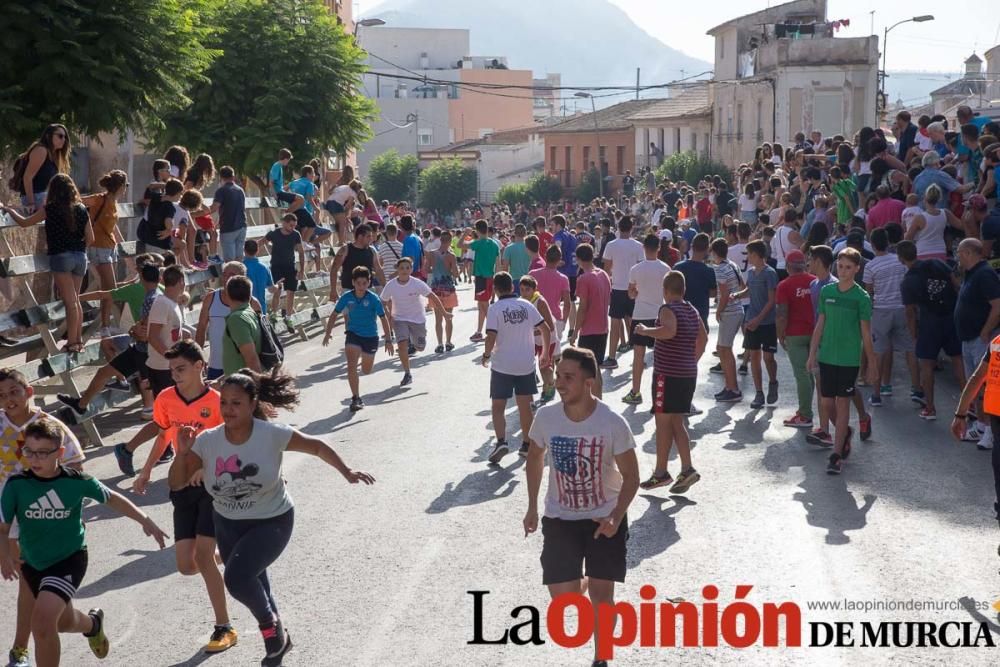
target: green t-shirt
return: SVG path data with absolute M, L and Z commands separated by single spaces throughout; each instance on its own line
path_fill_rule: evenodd
M 86 548 L 84 526 L 81 518 L 82 502 L 87 497 L 104 504 L 110 497 L 110 489 L 89 475 L 61 466 L 59 474 L 52 478 L 42 478 L 27 470 L 9 477 L 0 493 L 0 523 L 10 524 L 16 517 L 19 527 L 19 543 L 24 561 L 36 570 L 43 570 Z
M 529 271 L 531 259 L 523 241 L 516 241 L 509 244 L 503 251 L 503 260 L 509 263 L 509 271 L 515 283 Z
M 839 283 L 835 282 L 822 287 L 819 297 L 818 313 L 826 316 L 818 353 L 818 361 L 827 364 L 848 367 L 860 367 L 862 352 L 861 321 L 870 321 L 872 314 L 872 303 L 869 294 L 854 282 L 846 292 L 839 290 Z
M 136 282 L 131 284 L 111 290 L 111 295 L 113 300 L 119 302 L 125 302 L 129 308 L 133 319 L 133 323 L 137 323 L 141 320 L 143 303 L 148 292 L 141 282 Z M 157 291 L 162 293 L 162 288 L 158 287 Z
M 469 247 L 475 254 L 473 264 L 473 275 L 477 277 L 485 277 L 492 278 L 494 274 L 496 261 L 500 253 L 500 248 L 499 244 L 496 240 L 486 237 L 481 237 L 472 242 Z
M 245 361 L 238 347 L 253 341 L 256 350 L 259 355 L 261 348 L 261 333 L 256 313 L 250 307 L 248 303 L 234 310 L 226 317 L 226 332 L 224 336 L 223 351 L 223 371 L 225 375 L 234 373 L 246 366 Z
M 857 200 L 856 187 L 853 181 L 849 178 L 845 178 L 840 180 L 832 186 L 832 191 L 836 197 L 837 211 L 837 222 L 843 224 L 848 224 L 851 220 L 857 207 Z

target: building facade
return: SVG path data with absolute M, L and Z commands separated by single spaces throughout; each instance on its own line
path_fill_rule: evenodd
M 629 116 L 635 131 L 635 165 L 656 169 L 664 157 L 679 152 L 693 151 L 703 157 L 712 157 L 712 107 L 709 101 L 709 92 L 707 84 L 703 83 L 672 91 L 673 97 L 659 100 Z

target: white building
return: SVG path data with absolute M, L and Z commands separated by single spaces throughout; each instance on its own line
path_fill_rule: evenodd
M 682 89 L 671 90 L 673 97 L 658 100 L 629 116 L 635 131 L 635 167 L 659 167 L 660 156 L 667 156 L 676 152 L 694 151 L 706 157 L 711 157 L 712 108 L 707 84 L 698 84 Z

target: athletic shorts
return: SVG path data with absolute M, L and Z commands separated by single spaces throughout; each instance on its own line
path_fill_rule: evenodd
M 279 202 L 287 204 L 292 204 L 295 202 L 296 196 L 294 193 L 285 191 L 276 192 L 275 198 Z
M 777 351 L 777 345 L 776 324 L 760 324 L 752 331 L 746 330 L 744 334 L 744 348 L 748 350 L 762 350 L 765 352 L 773 353 Z
M 343 205 L 338 202 L 334 200 L 327 200 L 324 205 L 325 210 L 332 214 L 340 214 L 345 213 L 345 209 Z
M 475 284 L 474 288 L 475 296 L 475 300 L 478 302 L 490 302 L 493 296 L 493 277 L 474 276 Z
M 860 367 L 850 367 L 827 364 L 819 363 L 820 387 L 820 396 L 824 398 L 849 398 L 854 396 L 856 392 L 855 387 Z
M 689 414 L 697 380 L 696 378 L 675 378 L 662 373 L 654 372 L 652 378 L 652 404 L 651 413 L 656 414 Z
M 363 353 L 369 355 L 375 355 L 379 347 L 379 336 L 370 337 L 362 336 L 347 330 L 346 335 L 345 345 L 360 348 Z
M 724 311 L 721 319 L 718 323 L 717 346 L 722 347 L 732 348 L 737 333 L 739 332 L 744 321 L 744 315 L 741 309 L 740 310 Z
M 426 324 L 422 324 L 394 319 L 393 324 L 393 328 L 397 342 L 402 342 L 407 341 L 419 351 L 423 351 L 426 347 L 427 337 Z
M 577 342 L 578 347 L 592 351 L 597 361 L 598 365 L 603 364 L 606 358 L 606 353 L 608 337 L 607 333 L 597 334 L 579 335 Z
M 164 390 L 175 385 L 175 383 L 172 377 L 172 373 L 169 369 L 163 370 L 149 368 L 147 365 L 147 377 L 150 383 L 150 388 L 155 398 Z
M 598 524 L 591 519 L 576 520 L 542 517 L 541 522 L 543 545 L 540 559 L 543 573 L 543 584 L 548 585 L 576 581 L 586 575 L 591 578 L 624 583 L 627 567 L 628 519 L 624 517 L 614 538 L 594 537 Z
M 871 318 L 871 330 L 874 352 L 878 354 L 884 354 L 892 350 L 896 352 L 914 352 L 914 342 L 908 328 L 904 308 L 893 308 L 891 309 L 874 309 Z
M 272 278 L 275 284 L 280 280 L 284 279 L 283 289 L 293 292 L 297 291 L 298 283 L 298 273 L 294 265 L 276 264 L 272 264 L 271 269 Z
M 635 346 L 641 346 L 647 348 L 652 348 L 655 344 L 655 339 L 647 336 L 636 333 L 635 329 L 640 324 L 649 327 L 657 327 L 659 323 L 655 320 L 637 320 L 633 319 L 629 339 L 631 344 Z
M 109 363 L 110 366 L 127 378 L 137 373 L 143 378 L 148 377 L 146 363 L 147 357 L 147 353 L 139 350 L 135 345 L 131 345 L 112 359 Z
M 953 318 L 949 316 L 941 317 L 925 317 L 920 317 L 915 348 L 917 359 L 936 361 L 942 349 L 948 357 L 962 357 L 962 344 L 958 337 L 955 327 Z
M 512 375 L 491 370 L 490 389 L 490 399 L 508 400 L 513 396 L 530 396 L 537 393 L 537 382 L 534 372 L 524 375 Z
M 301 207 L 293 212 L 297 220 L 297 229 L 301 231 L 301 230 L 309 228 L 315 228 L 317 225 L 312 215 L 305 207 Z
M 65 603 L 70 603 L 76 595 L 78 589 L 86 573 L 88 564 L 88 555 L 86 549 L 81 549 L 62 560 L 42 570 L 38 570 L 25 563 L 21 564 L 21 572 L 27 585 L 35 598 L 44 590 L 59 596 Z
M 570 291 L 571 301 L 575 302 L 576 296 L 577 280 L 578 276 L 574 275 L 568 277 L 570 287 Z
M 627 290 L 616 290 L 612 289 L 610 297 L 609 315 L 612 319 L 623 319 L 631 317 L 634 309 L 634 299 L 630 298 Z
M 209 537 L 214 539 L 215 533 L 213 514 L 213 501 L 211 496 L 201 485 L 182 488 L 184 489 L 169 492 L 169 497 L 173 507 L 173 526 L 175 543 L 187 539 L 193 539 L 199 536 Z

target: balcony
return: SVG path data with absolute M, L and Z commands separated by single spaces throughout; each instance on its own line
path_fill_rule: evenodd
M 755 71 L 759 74 L 778 67 L 799 66 L 838 66 L 878 64 L 878 38 L 874 36 L 853 38 L 776 39 L 757 48 Z

